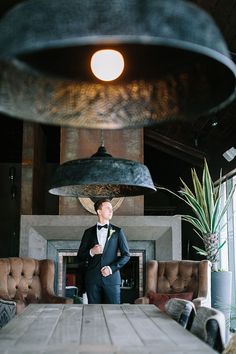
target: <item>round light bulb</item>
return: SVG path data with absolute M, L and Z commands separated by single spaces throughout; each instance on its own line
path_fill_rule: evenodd
M 103 49 L 105 50 L 100 50 L 94 53 L 91 59 L 91 68 L 94 75 L 99 79 L 103 81 L 110 81 L 114 80 L 120 76 L 123 71 L 124 67 L 124 61 L 123 57 L 120 52 L 110 49 Z

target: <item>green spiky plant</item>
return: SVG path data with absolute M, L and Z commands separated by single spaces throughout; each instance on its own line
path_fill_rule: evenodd
M 206 257 L 212 264 L 212 271 L 218 271 L 218 260 L 219 252 L 226 242 L 226 240 L 220 244 L 219 233 L 225 225 L 222 226 L 222 221 L 232 199 L 235 188 L 232 188 L 222 208 L 220 201 L 221 201 L 221 175 L 220 177 L 220 181 L 217 187 L 215 187 L 211 177 L 206 159 L 205 158 L 202 177 L 202 183 L 200 182 L 195 168 L 191 169 L 192 180 L 193 184 L 193 191 L 189 188 L 185 182 L 180 178 L 182 185 L 181 190 L 177 194 L 166 188 L 157 186 L 159 187 L 156 188 L 168 191 L 186 203 L 192 210 L 195 216 L 187 215 L 182 215 L 182 219 L 192 224 L 197 235 L 202 239 L 205 249 L 193 246 L 197 253 Z

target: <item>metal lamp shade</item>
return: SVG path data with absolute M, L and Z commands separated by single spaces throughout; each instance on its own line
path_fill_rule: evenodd
M 228 52 L 225 42 L 213 20 L 202 10 L 189 2 L 178 0 L 65 0 L 32 0 L 21 3 L 11 10 L 0 22 L 0 111 L 12 116 L 44 123 L 65 125 L 83 128 L 112 129 L 128 127 L 139 127 L 162 123 L 172 119 L 191 119 L 197 116 L 215 111 L 223 107 L 234 98 L 236 70 Z M 124 55 L 125 69 L 120 78 L 110 83 L 100 81 L 93 76 L 88 65 L 92 54 L 100 48 L 111 48 L 119 50 Z
M 96 154 L 89 158 L 80 159 L 69 161 L 59 166 L 55 173 L 49 193 L 57 195 L 72 197 L 87 197 L 92 199 L 101 198 L 112 198 L 142 195 L 156 191 L 148 168 L 144 165 L 137 162 L 125 159 L 115 158 L 108 154 L 103 146 L 101 146 Z

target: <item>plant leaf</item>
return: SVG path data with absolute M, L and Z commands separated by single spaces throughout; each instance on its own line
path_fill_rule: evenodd
M 195 229 L 194 228 L 194 232 L 203 240 L 203 238 L 201 234 Z
M 192 246 L 197 252 L 197 253 L 201 255 L 206 256 L 208 255 L 206 251 L 202 249 L 200 249 L 200 248 L 196 246 Z
M 219 244 L 218 251 L 226 244 L 226 240 L 224 241 L 223 242 L 220 246 Z
M 195 195 L 196 199 L 201 207 L 203 208 L 206 213 L 207 210 L 204 196 L 204 192 L 201 184 L 195 169 L 193 169 L 191 170 L 192 176 L 193 184 L 195 192 Z
M 203 234 L 208 233 L 206 229 L 205 228 L 205 227 L 198 218 L 188 215 L 182 215 L 182 220 L 186 221 L 191 224 L 198 230 L 199 230 L 201 234 Z
M 199 220 L 203 226 L 204 225 L 205 232 L 211 232 L 210 227 L 210 226 L 207 221 L 205 215 L 203 208 L 201 206 L 195 198 L 188 194 L 184 194 L 184 196 L 188 202 L 189 205 L 191 205 L 191 207 L 194 212 L 199 219 Z
M 218 217 L 217 223 L 216 225 L 216 229 L 217 229 L 221 221 L 229 206 L 230 201 L 231 202 L 233 195 L 235 191 L 236 185 L 233 186 L 225 202 L 224 208 L 223 208 Z
M 220 206 L 220 197 L 218 197 L 215 203 L 215 205 L 214 209 L 212 213 L 211 224 L 210 229 L 211 227 L 211 232 L 214 233 L 218 231 L 217 228 L 219 218 Z
M 209 172 L 208 165 L 206 159 L 204 159 L 204 164 L 202 180 L 203 189 L 205 198 L 206 208 L 206 215 L 208 219 L 209 225 L 211 225 L 212 224 L 211 219 L 212 214 L 213 216 L 214 204 L 214 187 L 213 182 L 211 176 Z

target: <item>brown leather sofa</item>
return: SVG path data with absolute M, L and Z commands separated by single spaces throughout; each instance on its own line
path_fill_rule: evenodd
M 162 261 L 152 260 L 146 263 L 146 287 L 145 296 L 135 300 L 135 304 L 147 304 L 151 303 L 155 304 L 159 307 L 155 299 L 159 295 L 159 303 L 163 297 L 162 301 L 167 301 L 172 297 L 177 297 L 190 300 L 189 296 L 191 296 L 191 300 L 197 308 L 201 306 L 211 306 L 211 290 L 210 286 L 211 280 L 211 264 L 208 260 L 196 261 L 187 260 L 177 261 Z M 162 307 L 164 308 L 164 303 L 161 303 Z
M 73 299 L 56 296 L 54 292 L 54 264 L 52 260 L 45 259 L 43 260 L 38 260 L 31 258 L 11 257 L 13 258 L 0 258 L 0 299 L 16 301 L 16 312 L 17 314 L 23 311 L 26 306 L 31 303 L 73 303 Z

